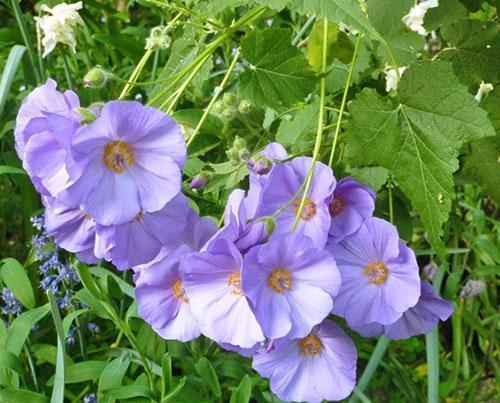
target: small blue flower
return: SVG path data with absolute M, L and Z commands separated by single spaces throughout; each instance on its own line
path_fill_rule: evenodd
M 17 299 L 8 288 L 4 287 L 2 291 L 0 296 L 4 303 L 1 310 L 4 315 L 16 315 L 20 313 L 22 309 L 21 305 Z
M 93 393 L 88 393 L 84 396 L 83 401 L 83 403 L 98 403 L 96 395 Z
M 68 334 L 66 340 L 66 344 L 69 346 L 73 346 L 76 342 L 76 333 L 75 328 L 72 327 L 68 332 Z
M 93 322 L 89 322 L 87 325 L 87 327 L 90 333 L 94 336 L 100 333 L 100 329 L 98 325 Z

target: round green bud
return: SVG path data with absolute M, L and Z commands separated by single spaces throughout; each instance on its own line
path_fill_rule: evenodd
M 225 108 L 220 114 L 222 118 L 229 120 L 233 119 L 236 115 L 236 109 L 232 108 Z
M 243 114 L 247 114 L 250 113 L 251 109 L 252 106 L 250 101 L 248 100 L 242 100 L 239 104 L 238 108 L 239 112 Z
M 89 88 L 99 88 L 103 87 L 107 80 L 109 75 L 106 71 L 99 66 L 96 66 L 86 73 L 83 79 L 84 87 Z
M 225 107 L 222 101 L 216 101 L 213 106 L 213 110 L 217 113 L 221 114 L 224 111 Z
M 245 139 L 238 136 L 236 136 L 233 143 L 233 146 L 238 149 L 246 148 L 247 147 L 247 143 Z
M 234 93 L 228 92 L 223 94 L 223 98 L 222 102 L 227 106 L 232 107 L 232 106 L 236 106 L 237 102 L 237 97 Z

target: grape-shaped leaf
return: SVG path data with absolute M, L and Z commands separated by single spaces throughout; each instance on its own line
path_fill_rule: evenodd
M 459 79 L 471 89 L 475 91 L 482 81 L 496 83 L 499 77 L 500 55 L 499 27 L 497 22 L 489 21 L 467 20 L 460 20 L 447 25 L 442 28 L 442 33 L 445 39 L 450 42 L 451 46 L 440 53 L 440 59 L 452 62 L 454 70 Z
M 268 106 L 275 109 L 281 106 L 286 106 L 303 99 L 314 90 L 317 79 L 311 69 L 303 53 L 296 47 L 291 45 L 291 34 L 287 29 L 271 28 L 263 31 L 255 29 L 245 36 L 241 42 L 241 48 L 243 56 L 251 65 L 240 75 L 239 88 L 241 97 L 261 106 Z
M 497 86 L 494 91 L 490 93 L 482 105 L 485 110 L 489 112 L 489 117 L 496 131 L 496 136 L 478 140 L 472 143 L 470 155 L 466 157 L 463 168 L 463 175 L 479 183 L 487 194 L 500 203 L 500 87 Z
M 413 65 L 404 73 L 399 85 L 398 96 L 394 99 L 384 98 L 372 89 L 365 89 L 352 103 L 350 109 L 351 117 L 349 125 L 346 157 L 351 166 L 362 166 L 379 165 L 388 169 L 397 181 L 401 189 L 411 201 L 415 210 L 420 214 L 423 223 L 428 231 L 431 244 L 443 257 L 444 248 L 440 237 L 442 233 L 442 224 L 447 220 L 454 195 L 453 174 L 458 168 L 458 160 L 459 150 L 465 142 L 493 135 L 494 131 L 485 111 L 480 108 L 475 100 L 457 80 L 449 63 L 439 62 L 427 62 Z
M 289 5 L 290 9 L 304 14 L 309 13 L 314 14 L 332 21 L 338 23 L 342 22 L 348 26 L 368 34 L 375 39 L 381 40 L 380 35 L 370 22 L 365 14 L 356 0 L 290 0 Z

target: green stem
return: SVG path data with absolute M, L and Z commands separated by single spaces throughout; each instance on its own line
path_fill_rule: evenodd
M 324 21 L 322 55 L 322 68 L 320 84 L 320 93 L 319 112 L 317 129 L 315 145 L 312 158 L 311 166 L 305 181 L 304 193 L 302 198 L 292 227 L 292 231 L 295 230 L 299 222 L 311 185 L 315 164 L 318 158 L 322 142 L 324 113 L 326 90 L 326 79 L 325 75 L 327 67 L 327 58 L 328 48 L 327 44 L 328 34 L 328 21 L 325 17 Z
M 314 22 L 316 18 L 315 16 L 310 16 L 306 22 L 295 36 L 292 41 L 292 45 L 295 46 L 299 43 L 302 37 L 307 30 Z
M 194 130 L 191 136 L 187 142 L 187 147 L 191 144 L 198 133 L 209 114 L 213 106 L 222 92 L 226 85 L 239 57 L 240 53 L 239 47 L 224 77 L 219 86 L 218 91 L 214 95 L 211 100 L 204 112 L 200 120 Z
M 329 160 L 329 165 L 331 168 L 333 161 L 334 155 L 336 147 L 342 119 L 347 100 L 347 97 L 351 82 L 352 78 L 358 51 L 361 40 L 362 35 L 363 34 L 359 33 L 355 45 L 355 47 L 350 67 L 347 78 L 342 100 L 340 110 L 337 121 L 332 147 Z
M 398 83 L 401 77 L 400 76 L 398 64 L 393 51 L 392 48 L 388 42 L 384 40 L 383 44 L 385 46 L 390 58 L 393 65 L 393 67 L 395 70 L 395 72 L 397 81 Z
M 371 379 L 379 365 L 389 345 L 390 341 L 386 336 L 380 336 L 373 352 L 364 371 L 357 384 L 356 387 L 359 391 L 363 392 L 368 385 Z M 355 403 L 357 400 L 357 396 L 352 396 L 349 401 L 349 403 Z
M 247 24 L 253 21 L 266 11 L 265 5 L 254 9 L 246 14 L 237 21 L 225 32 L 218 37 L 188 65 L 179 72 L 170 78 L 170 84 L 168 85 L 148 102 L 149 105 L 155 104 L 159 100 L 180 82 L 182 78 L 192 71 L 193 67 L 197 66 L 201 61 L 208 57 L 235 32 Z
M 72 81 L 68 63 L 66 53 L 64 50 L 62 54 L 64 69 L 65 75 L 68 87 L 68 89 L 73 90 L 73 83 Z
M 393 194 L 392 189 L 393 187 L 391 179 L 389 177 L 388 184 L 388 189 L 389 209 L 389 218 L 391 223 L 395 222 L 394 221 L 393 201 Z
M 38 70 L 35 62 L 34 53 L 34 49 L 30 39 L 25 20 L 17 0 L 11 0 L 11 3 L 14 14 L 22 35 L 24 43 L 27 49 L 28 54 L 31 65 L 35 74 L 37 83 L 40 84 L 42 72 Z
M 120 100 L 125 98 L 134 84 L 136 82 L 153 51 L 152 49 L 147 49 L 139 62 L 132 73 L 129 79 L 125 85 L 118 98 Z

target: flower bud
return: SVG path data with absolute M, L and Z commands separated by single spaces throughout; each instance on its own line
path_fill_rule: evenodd
M 228 107 L 224 109 L 220 114 L 223 119 L 231 120 L 232 119 L 236 116 L 236 109 L 232 108 L 233 107 Z
M 168 34 L 168 28 L 163 26 L 158 26 L 151 29 L 149 37 L 146 40 L 146 44 L 145 48 L 149 50 L 162 49 L 166 49 L 170 46 L 171 42 L 171 38 Z
M 80 122 L 81 125 L 89 124 L 93 123 L 97 117 L 96 113 L 90 108 L 76 108 L 76 112 L 80 114 L 82 118 Z
M 239 104 L 238 108 L 239 112 L 243 114 L 247 114 L 250 113 L 251 109 L 252 106 L 250 101 L 248 100 L 242 100 Z
M 193 178 L 190 183 L 190 189 L 199 189 L 204 187 L 210 178 L 210 176 L 208 172 L 202 171 L 194 177 Z
M 221 114 L 224 110 L 225 108 L 223 103 L 221 102 L 223 101 L 216 101 L 213 106 L 213 110 L 217 113 Z
M 267 158 L 258 154 L 249 159 L 247 165 L 247 166 L 250 171 L 258 175 L 264 175 L 270 172 L 270 171 L 272 167 L 272 162 Z
M 265 217 L 264 220 L 266 224 L 266 232 L 267 236 L 271 236 L 273 233 L 275 229 L 275 220 L 271 217 Z
M 83 79 L 84 87 L 89 88 L 102 88 L 111 75 L 98 65 L 87 72 Z
M 237 97 L 234 93 L 226 92 L 228 93 L 224 93 L 222 101 L 226 106 L 231 107 L 236 106 L 237 102 Z
M 245 148 L 247 147 L 247 143 L 245 139 L 238 136 L 236 136 L 234 140 L 233 146 L 238 149 Z
M 482 281 L 475 280 L 471 279 L 469 279 L 464 286 L 461 291 L 459 295 L 462 298 L 471 298 L 475 297 L 484 291 L 485 285 Z

